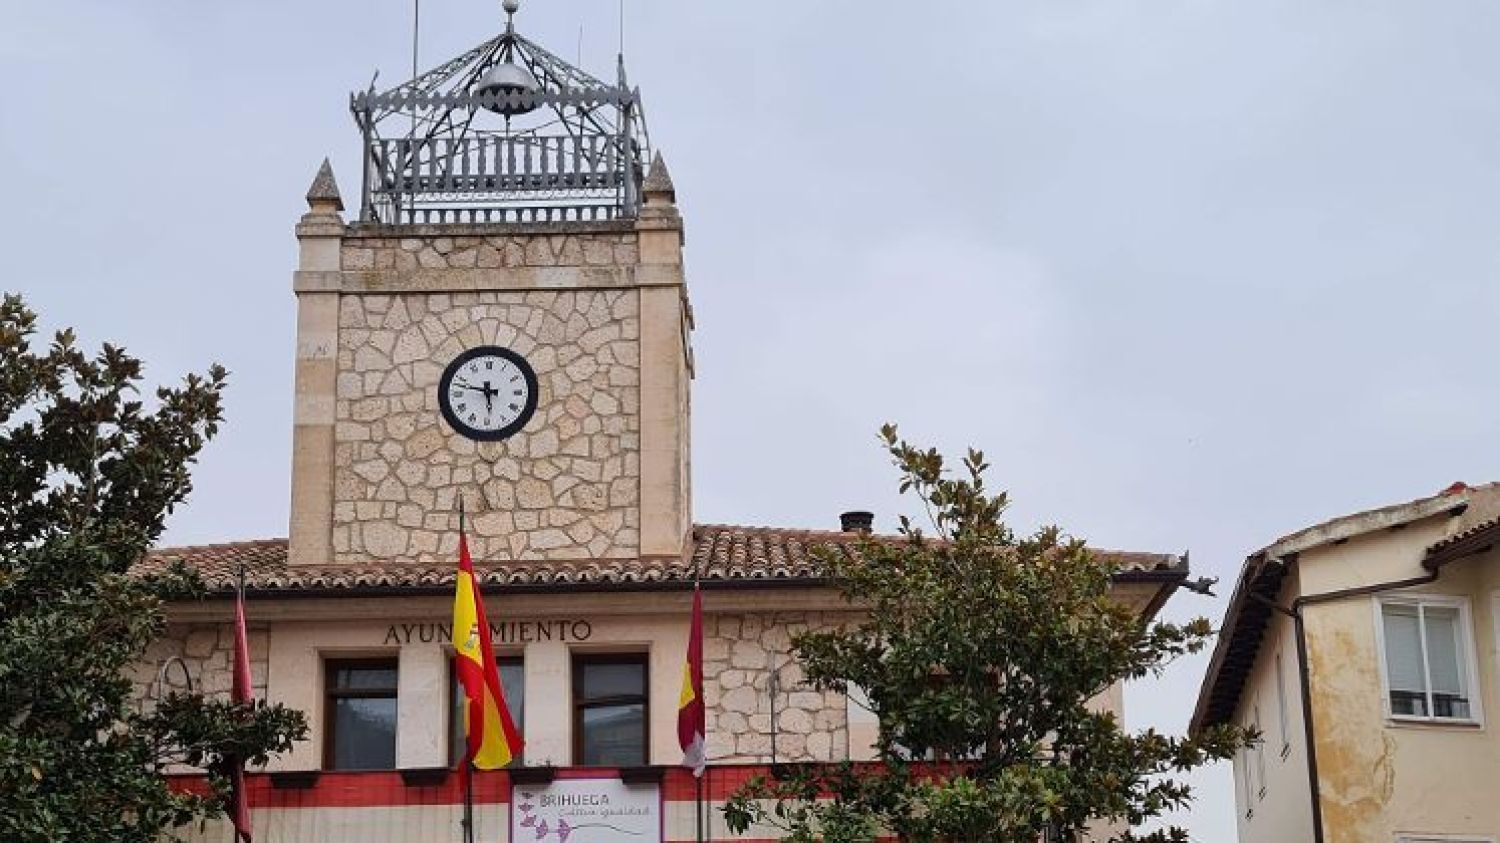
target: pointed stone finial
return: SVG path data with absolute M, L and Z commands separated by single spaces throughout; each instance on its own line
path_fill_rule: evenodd
M 659 197 L 664 198 L 667 203 L 675 203 L 675 190 L 672 179 L 660 151 L 656 151 L 642 186 L 643 195 L 649 200 Z
M 329 159 L 325 157 L 305 197 L 310 207 L 315 210 L 321 210 L 319 206 L 331 204 L 336 211 L 344 211 L 344 206 L 339 189 L 336 182 Z

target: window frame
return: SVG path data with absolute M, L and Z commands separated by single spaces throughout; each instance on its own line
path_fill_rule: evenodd
M 585 652 L 572 652 L 570 662 L 570 696 L 572 735 L 571 743 L 573 766 L 588 766 L 584 760 L 584 712 L 590 708 L 626 705 L 639 703 L 643 708 L 642 729 L 642 750 L 641 765 L 649 765 L 651 753 L 651 687 L 650 654 L 646 652 Z M 583 702 L 583 666 L 590 664 L 639 664 L 642 669 L 642 693 L 638 695 L 623 695 Z
M 448 654 L 448 724 L 447 732 L 449 745 L 448 750 L 449 764 L 456 766 L 462 759 L 462 753 L 454 738 L 462 739 L 462 731 L 457 720 L 457 705 L 461 687 L 456 672 L 455 664 L 456 654 L 450 650 Z M 522 719 L 514 724 L 524 737 L 525 685 L 525 653 L 503 653 L 495 657 L 497 671 L 507 665 L 520 667 L 522 671 Z M 505 769 L 525 767 L 524 748 L 522 753 L 513 758 Z M 511 701 L 507 698 L 508 708 Z
M 1381 680 L 1381 706 L 1388 723 L 1402 725 L 1451 726 L 1465 728 L 1483 727 L 1484 721 L 1476 639 L 1470 600 L 1465 596 L 1425 593 L 1373 597 L 1378 666 Z M 1392 708 L 1384 613 L 1386 605 L 1414 607 L 1429 606 L 1455 609 L 1458 614 L 1457 624 L 1460 632 L 1458 667 L 1464 671 L 1470 716 L 1465 718 L 1403 714 L 1395 713 Z M 1432 701 L 1431 673 L 1426 642 L 1426 618 L 1419 625 L 1423 650 L 1424 680 L 1428 711 L 1435 711 Z
M 339 768 L 334 765 L 334 754 L 336 715 L 336 702 L 341 699 L 390 699 L 397 705 L 397 726 L 393 734 L 392 769 L 397 769 L 396 751 L 399 746 L 399 658 L 395 656 L 369 656 L 365 657 L 340 657 L 323 659 L 323 701 L 324 709 L 322 745 L 322 770 L 334 772 L 346 771 L 353 772 L 375 770 L 381 768 Z M 359 667 L 391 670 L 396 677 L 395 683 L 388 687 L 339 689 L 334 685 L 336 672 L 341 668 Z

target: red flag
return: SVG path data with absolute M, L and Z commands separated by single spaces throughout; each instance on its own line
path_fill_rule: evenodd
M 682 688 L 680 692 L 677 729 L 680 745 L 684 753 L 683 766 L 692 769 L 696 777 L 701 777 L 706 766 L 706 712 L 703 688 L 703 639 L 701 590 L 695 582 L 687 655 L 684 666 Z
M 234 627 L 234 650 L 232 696 L 232 702 L 250 704 L 253 700 L 249 650 L 242 578 L 236 591 Z M 240 843 L 251 843 L 251 824 L 248 798 L 244 778 L 244 765 L 240 758 L 231 759 L 232 811 L 231 819 L 234 827 L 236 840 Z

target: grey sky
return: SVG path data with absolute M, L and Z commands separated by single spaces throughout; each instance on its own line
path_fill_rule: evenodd
M 1322 517 L 1433 493 L 1451 481 L 1500 479 L 1495 346 L 1500 271 L 1499 6 L 1491 3 L 1294 2 L 746 3 L 631 0 L 626 40 L 631 79 L 643 87 L 654 142 L 668 157 L 686 218 L 699 369 L 694 398 L 696 519 L 829 528 L 843 508 L 872 507 L 886 529 L 901 506 L 872 434 L 884 419 L 945 450 L 984 446 L 1023 526 L 1053 520 L 1102 547 L 1192 552 L 1196 571 L 1231 579 L 1245 552 Z M 50 323 L 127 345 L 162 379 L 219 359 L 233 371 L 228 428 L 203 458 L 192 503 L 173 520 L 168 540 L 182 543 L 285 535 L 289 465 L 294 243 L 290 232 L 319 159 L 329 153 L 348 198 L 358 189 L 358 159 L 346 98 L 380 67 L 383 86 L 409 70 L 410 0 L 0 3 L 0 74 L 8 83 L 0 113 L 2 287 L 24 292 Z M 570 58 L 598 73 L 610 72 L 617 36 L 613 1 L 529 0 L 517 20 L 528 35 Z M 498 2 L 430 0 L 424 4 L 423 66 L 490 36 L 499 22 Z M 1128 695 L 1132 725 L 1182 729 L 1205 661 L 1194 658 Z M 1233 839 L 1228 769 L 1209 771 L 1189 827 L 1205 842 Z M 1182 594 L 1168 614 L 1222 613 L 1222 602 Z

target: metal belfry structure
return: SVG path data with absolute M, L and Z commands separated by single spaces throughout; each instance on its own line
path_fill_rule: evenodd
M 651 153 L 639 91 L 628 86 L 621 54 L 615 84 L 609 85 L 571 65 L 514 31 L 518 0 L 505 0 L 506 22 L 504 33 L 385 92 L 369 90 L 351 95 L 351 111 L 364 139 L 361 222 L 387 224 L 586 221 L 635 218 L 641 204 L 641 182 Z

